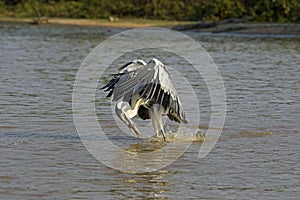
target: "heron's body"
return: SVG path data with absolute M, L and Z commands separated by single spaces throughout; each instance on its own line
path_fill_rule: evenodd
M 159 136 L 159 129 L 160 129 L 165 140 L 165 133 L 162 122 L 162 116 L 167 115 L 170 120 L 182 123 L 187 123 L 182 107 L 181 103 L 178 97 L 165 66 L 158 60 L 154 58 L 146 64 L 143 60 L 136 60 L 129 63 L 118 69 L 118 73 L 115 74 L 113 79 L 111 79 L 109 83 L 101 88 L 108 92 L 107 98 L 112 96 L 112 100 L 117 102 L 115 110 L 120 119 L 129 127 L 131 131 L 138 135 L 140 132 L 132 120 L 133 117 L 138 116 L 144 120 L 151 119 L 157 136 Z

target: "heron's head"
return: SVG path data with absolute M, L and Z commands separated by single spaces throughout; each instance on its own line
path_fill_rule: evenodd
M 130 108 L 130 106 L 128 102 L 121 101 L 117 103 L 115 109 L 117 114 L 118 113 L 121 111 L 128 111 Z

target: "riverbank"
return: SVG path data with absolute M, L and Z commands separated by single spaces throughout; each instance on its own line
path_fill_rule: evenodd
M 116 18 L 102 19 L 78 19 L 56 18 L 42 18 L 38 19 L 26 18 L 13 18 L 1 17 L 0 22 L 21 23 L 26 23 L 43 25 L 44 24 L 65 25 L 88 26 L 116 27 L 119 28 L 132 28 L 155 27 L 162 27 L 171 28 L 175 30 L 182 31 L 210 32 L 213 33 L 225 33 L 223 32 L 246 34 L 272 34 L 295 35 L 300 35 L 300 23 L 253 23 L 241 21 L 229 20 L 225 20 L 218 22 L 206 22 L 184 21 L 153 20 L 145 19 L 120 19 Z
M 132 28 L 155 27 L 164 27 L 171 28 L 177 26 L 185 25 L 193 23 L 195 22 L 190 21 L 176 21 L 160 20 L 138 19 L 121 19 L 117 18 L 101 19 L 82 19 L 60 18 L 42 18 L 38 19 L 28 18 L 14 18 L 2 17 L 4 18 L 0 18 L 0 22 L 11 22 L 37 24 L 41 24 L 39 25 L 46 24 L 66 25 L 89 26 L 98 26 L 109 27 L 128 28 Z
M 295 35 L 300 35 L 300 23 L 255 23 L 249 22 L 246 20 L 242 19 L 228 18 L 230 19 L 223 20 L 216 22 L 202 22 L 187 24 L 179 25 L 172 28 L 179 31 L 191 31 L 202 32 L 221 33 L 225 33 L 229 32 L 229 33 L 252 34 L 272 34 Z

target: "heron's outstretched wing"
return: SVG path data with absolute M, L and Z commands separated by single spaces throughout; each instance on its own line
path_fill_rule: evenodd
M 150 107 L 155 104 L 159 104 L 164 108 L 165 112 L 171 120 L 182 123 L 187 123 L 183 110 L 181 103 L 177 95 L 177 93 L 171 81 L 168 73 L 166 69 L 165 65 L 158 60 L 154 58 L 145 66 L 137 68 L 134 70 L 125 72 L 121 74 L 118 81 L 114 84 L 113 97 L 113 101 L 123 100 L 129 102 L 134 101 L 134 98 L 140 97 L 144 100 L 146 104 L 145 106 Z
M 121 81 L 122 82 L 127 81 L 125 80 L 131 79 L 132 72 L 146 65 L 146 63 L 142 60 L 135 60 L 133 61 L 128 63 L 124 65 L 117 70 L 118 73 L 112 75 L 115 76 L 109 81 L 110 82 L 101 88 L 102 90 L 103 88 L 105 92 L 109 91 L 109 92 L 106 97 L 110 97 L 113 95 L 115 86 L 117 82 Z

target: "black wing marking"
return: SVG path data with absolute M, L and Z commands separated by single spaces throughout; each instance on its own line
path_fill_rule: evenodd
M 134 64 L 134 62 L 132 61 L 130 62 L 129 62 L 125 64 L 119 68 L 118 67 L 118 71 L 122 71 L 123 70 L 130 65 Z
M 115 77 L 114 78 L 110 80 L 108 84 L 107 84 L 100 89 L 102 89 L 106 92 L 109 91 L 109 92 L 106 97 L 110 97 L 112 96 L 115 85 L 119 80 L 121 75 L 117 74 L 113 76 Z
M 115 87 L 119 85 L 117 84 L 119 81 L 124 82 L 132 78 L 133 75 L 134 77 L 134 71 L 138 70 L 137 69 L 142 67 L 146 65 L 144 61 L 142 60 L 135 60 L 130 62 L 129 62 L 122 66 L 117 70 L 119 72 L 115 74 L 111 74 L 114 76 L 109 82 L 109 83 L 102 87 L 101 89 L 106 89 L 104 90 L 105 92 L 109 91 L 109 92 L 106 97 L 111 97 L 114 93 Z M 123 94 L 120 96 L 121 95 L 117 95 L 117 97 L 114 97 L 114 101 L 116 98 L 120 98 Z
M 187 120 L 185 119 L 185 115 L 182 109 L 182 107 L 179 99 L 176 95 L 174 99 L 171 94 L 163 89 L 162 88 L 160 84 L 151 83 L 146 85 L 145 85 L 143 89 L 139 92 L 140 97 L 144 99 L 147 99 L 147 104 L 146 106 L 150 108 L 151 107 L 155 104 L 159 104 L 163 107 L 166 112 L 166 113 L 170 120 L 181 123 L 187 123 Z M 142 108 L 141 112 L 144 111 Z M 140 117 L 143 119 L 141 116 Z M 148 119 L 151 117 L 147 118 Z

